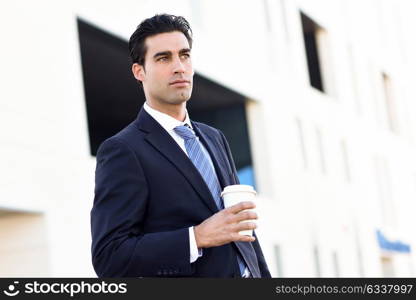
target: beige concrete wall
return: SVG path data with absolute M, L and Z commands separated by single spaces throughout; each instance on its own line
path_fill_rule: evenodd
M 0 212 L 0 277 L 38 277 L 49 276 L 48 252 L 46 228 L 43 214 L 9 213 L 4 213 Z

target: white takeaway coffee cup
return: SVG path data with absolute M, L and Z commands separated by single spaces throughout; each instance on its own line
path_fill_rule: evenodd
M 227 208 L 236 204 L 246 201 L 250 201 L 255 203 L 256 192 L 252 186 L 248 185 L 243 185 L 237 184 L 239 185 L 234 185 L 226 186 L 222 192 L 221 195 L 223 198 L 224 203 L 224 207 Z M 244 230 L 239 232 L 239 234 L 244 235 L 253 236 L 253 230 L 251 229 L 249 230 Z M 252 219 L 250 220 L 245 220 L 240 222 L 256 222 Z

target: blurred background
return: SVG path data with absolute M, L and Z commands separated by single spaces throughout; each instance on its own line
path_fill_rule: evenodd
M 259 238 L 273 277 L 387 277 L 416 275 L 416 217 L 416 107 L 415 98 L 416 42 L 415 2 L 411 0 L 216 0 L 29 1 L 17 0 L 0 2 L 0 277 L 83 277 L 96 276 L 91 264 L 89 215 L 94 195 L 95 154 L 100 143 L 133 120 L 144 101 L 144 95 L 131 74 L 127 42 L 137 25 L 145 18 L 161 12 L 181 15 L 188 19 L 194 31 L 193 61 L 195 69 L 194 90 L 188 108 L 191 119 L 204 122 L 222 130 L 228 138 L 242 183 L 254 185 L 258 192 Z

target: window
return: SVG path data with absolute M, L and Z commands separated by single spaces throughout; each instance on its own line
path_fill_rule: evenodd
M 321 166 L 321 170 L 323 174 L 326 174 L 327 171 L 326 168 L 325 156 L 323 142 L 322 134 L 319 128 L 316 128 L 316 133 L 317 143 L 319 155 L 320 162 Z
M 332 254 L 332 258 L 334 274 L 334 277 L 339 277 L 340 275 L 339 262 L 338 255 L 336 251 L 333 251 Z
M 356 247 L 356 251 L 358 267 L 358 271 L 359 277 L 363 277 L 364 275 L 363 257 L 361 247 L 360 239 L 358 229 L 358 227 L 356 223 L 354 223 L 354 234 Z
M 296 124 L 298 133 L 299 143 L 299 147 L 301 151 L 302 158 L 303 164 L 304 169 L 307 169 L 308 162 L 307 160 L 307 156 L 304 138 L 303 127 L 300 119 L 298 118 L 296 118 Z
M 396 109 L 394 101 L 392 83 L 390 78 L 387 74 L 383 72 L 382 74 L 383 90 L 384 99 L 387 115 L 388 123 L 390 130 L 397 133 L 398 131 L 398 126 L 397 122 Z
M 107 138 L 115 134 L 136 118 L 139 109 L 145 101 L 144 93 L 132 75 L 127 42 L 80 19 L 77 19 L 81 57 L 85 99 L 87 112 L 90 148 L 91 155 L 95 156 L 99 145 Z
M 374 160 L 375 166 L 375 177 L 377 182 L 379 203 L 382 216 L 383 224 L 389 227 L 395 227 L 396 223 L 395 211 L 395 207 L 393 201 L 392 184 L 389 167 L 387 162 L 384 158 L 376 156 Z
M 320 26 L 314 21 L 303 13 L 301 13 L 301 18 L 306 56 L 309 76 L 310 85 L 322 92 L 329 93 L 330 86 L 329 83 L 329 59 L 327 41 L 327 33 L 325 29 Z
M 381 256 L 381 260 L 382 274 L 383 277 L 394 277 L 395 275 L 394 269 L 393 258 L 390 256 Z
M 313 249 L 314 261 L 315 265 L 316 277 L 321 277 L 320 257 L 319 253 L 319 249 L 317 245 L 314 245 Z
M 341 149 L 343 160 L 345 179 L 347 182 L 351 182 L 351 175 L 349 163 L 349 159 L 346 142 L 347 141 L 343 140 L 341 142 Z
M 281 253 L 281 248 L 279 245 L 275 245 L 274 248 L 275 257 L 276 261 L 277 277 L 284 277 Z

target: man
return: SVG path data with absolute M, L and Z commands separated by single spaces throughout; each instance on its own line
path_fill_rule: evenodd
M 103 277 L 271 277 L 259 244 L 255 237 L 240 235 L 238 231 L 255 228 L 255 222 L 239 222 L 258 218 L 254 211 L 242 211 L 256 207 L 253 202 L 242 202 L 224 210 L 220 192 L 226 186 L 239 183 L 230 150 L 224 135 L 220 131 L 201 123 L 190 121 L 185 105 L 191 96 L 194 73 L 191 60 L 192 32 L 185 18 L 163 14 L 144 20 L 130 38 L 129 47 L 133 63 L 132 68 L 133 76 L 143 85 L 146 101 L 139 113 L 137 119 L 117 134 L 102 143 L 97 153 L 95 197 L 91 215 L 92 243 L 92 261 L 97 275 Z

